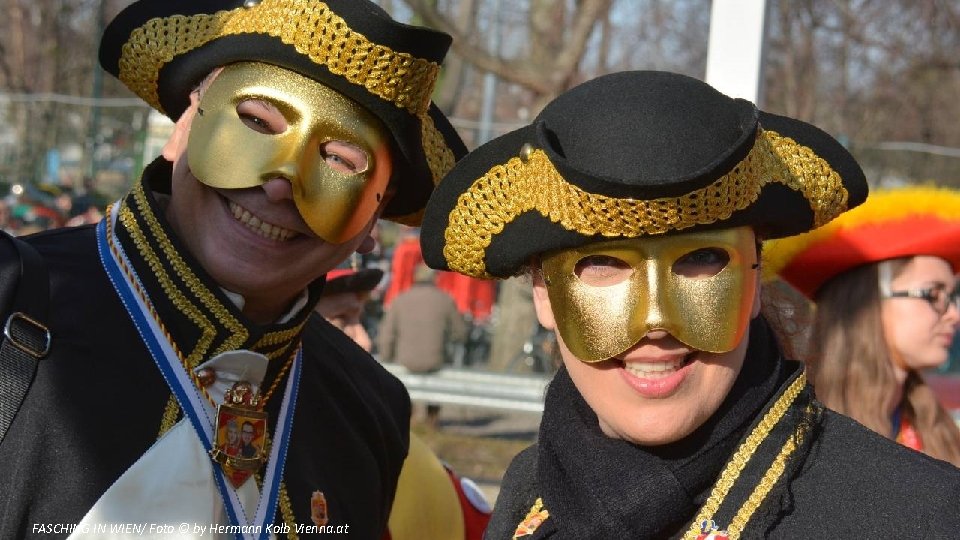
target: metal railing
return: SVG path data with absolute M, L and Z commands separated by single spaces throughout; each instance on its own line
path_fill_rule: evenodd
M 453 368 L 443 368 L 437 371 L 428 373 L 413 373 L 398 364 L 382 363 L 385 368 L 404 383 L 413 401 L 424 401 L 440 404 L 452 404 L 537 413 L 542 413 L 545 393 L 550 377 L 543 375 L 508 374 Z

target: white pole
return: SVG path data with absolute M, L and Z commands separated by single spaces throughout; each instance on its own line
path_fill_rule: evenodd
M 477 144 L 484 144 L 493 138 L 492 126 L 494 119 L 494 112 L 496 101 L 496 89 L 497 75 L 491 72 L 487 72 L 484 77 L 483 95 L 480 118 L 480 125 Z M 490 54 L 497 55 L 499 50 L 500 33 L 499 29 L 501 0 L 494 0 L 492 10 L 491 21 L 488 25 L 488 46 Z
M 732 97 L 743 98 L 760 105 L 762 80 L 763 45 L 765 30 L 765 16 L 767 0 L 714 0 L 712 4 L 705 82 Z

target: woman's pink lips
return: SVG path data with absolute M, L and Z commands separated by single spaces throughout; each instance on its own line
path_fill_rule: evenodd
M 949 333 L 951 334 L 939 334 L 935 337 L 948 346 L 952 343 L 954 338 L 954 333 Z
M 642 378 L 635 375 L 629 371 L 624 367 L 619 367 L 618 370 L 627 384 L 643 397 L 653 399 L 659 399 L 668 397 L 673 394 L 686 378 L 695 359 L 692 359 L 675 371 L 664 377 L 650 378 Z

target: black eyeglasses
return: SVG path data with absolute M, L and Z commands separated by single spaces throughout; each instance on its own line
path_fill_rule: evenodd
M 951 305 L 960 310 L 960 290 L 954 290 L 948 293 L 944 288 L 938 287 L 933 287 L 924 289 L 912 289 L 895 291 L 891 291 L 883 296 L 885 298 L 916 298 L 921 299 L 929 303 L 938 314 L 943 315 L 948 310 Z

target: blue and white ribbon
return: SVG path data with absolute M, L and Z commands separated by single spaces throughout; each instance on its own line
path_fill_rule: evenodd
M 215 443 L 215 409 L 209 406 L 206 398 L 198 388 L 156 319 L 152 315 L 150 300 L 137 292 L 144 289 L 122 247 L 116 237 L 108 238 L 116 225 L 121 203 L 112 204 L 110 215 L 97 225 L 97 241 L 101 261 L 117 293 L 149 351 L 205 449 L 209 454 Z M 235 535 L 237 539 L 261 539 L 269 537 L 268 528 L 275 516 L 287 450 L 291 432 L 302 362 L 302 353 L 298 351 L 291 367 L 283 398 L 258 504 L 251 520 L 248 516 L 236 491 L 227 480 L 222 468 L 213 461 L 214 479 L 221 494 L 227 515 L 235 530 L 257 531 L 253 533 L 240 532 Z

